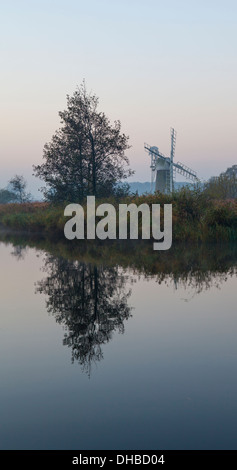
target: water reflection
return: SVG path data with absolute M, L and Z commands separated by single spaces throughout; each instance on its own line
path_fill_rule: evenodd
M 27 253 L 28 249 L 28 247 L 19 245 L 15 245 L 13 248 L 13 252 L 12 250 L 11 255 L 15 257 L 18 261 L 20 260 L 24 260 L 25 257 Z
M 181 299 L 186 302 L 190 301 L 197 295 L 202 293 L 203 291 L 212 289 L 214 287 L 220 289 L 222 284 L 228 280 L 231 276 L 236 276 L 237 270 L 235 266 L 230 267 L 226 267 L 226 271 L 223 265 L 223 271 L 212 271 L 208 269 L 204 270 L 191 270 L 188 272 L 172 273 L 169 275 L 161 272 L 161 273 L 150 275 L 145 274 L 144 279 L 148 281 L 151 279 L 155 280 L 160 284 L 165 284 L 170 287 L 172 287 L 176 290 L 185 290 L 187 294 L 185 298 Z
M 11 236 L 4 242 L 10 245 L 1 246 L 1 326 L 0 330 L 1 360 L 1 402 L 7 404 L 2 408 L 0 438 L 2 448 L 9 449 L 158 449 L 236 449 L 237 380 L 236 375 L 237 357 L 236 334 L 237 323 L 236 310 L 236 284 L 237 246 L 189 246 L 174 247 L 166 253 L 154 253 L 148 244 L 75 245 L 41 239 L 24 239 Z M 81 373 L 77 363 L 90 375 L 93 363 L 101 360 L 104 351 L 106 359 L 90 381 Z M 55 319 L 65 331 L 64 343 L 68 348 L 61 348 L 62 336 L 61 328 L 55 328 Z M 19 247 L 31 247 L 24 259 L 17 255 L 25 253 Z M 71 355 L 76 367 L 70 367 L 65 352 Z M 126 334 L 118 339 L 113 332 L 125 330 Z M 45 301 L 50 317 L 45 311 Z M 45 272 L 41 272 L 43 262 Z
M 190 302 L 198 294 L 213 287 L 219 288 L 230 276 L 236 276 L 237 256 L 237 247 L 233 245 L 210 245 L 173 247 L 167 252 L 154 252 L 149 244 L 142 243 L 102 245 L 98 247 L 95 243 L 77 245 L 61 243 L 53 243 L 44 239 L 20 237 L 12 234 L 8 235 L 4 234 L 4 241 L 13 245 L 12 255 L 18 260 L 23 260 L 29 245 L 46 253 L 44 263 L 45 278 L 37 284 L 36 292 L 46 295 L 46 304 L 47 310 L 65 329 L 63 344 L 71 349 L 72 357 L 72 362 L 77 361 L 90 376 L 92 364 L 99 361 L 103 358 L 102 346 L 111 340 L 114 332 L 124 333 L 124 323 L 131 315 L 131 307 L 129 306 L 130 284 L 141 278 L 143 282 L 151 280 L 180 291 L 183 303 Z M 149 310 L 149 297 L 146 305 Z M 145 296 L 146 289 L 143 283 Z
M 130 293 L 126 286 L 126 275 L 117 267 L 111 267 L 97 266 L 77 261 L 70 261 L 48 255 L 45 260 L 44 270 L 48 273 L 46 279 L 38 283 L 37 291 L 47 295 L 46 303 L 48 312 L 53 315 L 58 323 L 64 325 L 66 330 L 63 343 L 72 349 L 72 362 L 78 361 L 86 372 L 90 375 L 92 363 L 99 361 L 103 358 L 102 345 L 111 340 L 113 332 L 117 330 L 120 334 L 124 332 L 124 321 L 128 319 L 131 314 L 131 309 L 128 305 L 128 300 Z

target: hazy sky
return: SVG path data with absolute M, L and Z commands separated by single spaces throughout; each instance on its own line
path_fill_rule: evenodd
M 100 99 L 100 108 L 112 120 L 121 119 L 122 131 L 129 135 L 132 147 L 128 152 L 131 167 L 137 171 L 132 180 L 150 181 L 149 157 L 144 150 L 144 142 L 158 146 L 163 153 L 168 154 L 170 150 L 170 127 L 176 127 L 177 141 L 175 158 L 196 170 L 200 178 L 206 179 L 212 175 L 217 175 L 228 167 L 237 163 L 236 146 L 237 102 L 237 1 L 224 1 L 104 0 L 0 0 L 0 15 L 1 21 L 0 36 L 1 84 L 0 91 L 1 101 L 0 154 L 1 164 L 0 187 L 5 186 L 9 178 L 17 173 L 26 175 L 32 188 L 32 165 L 41 163 L 43 147 L 60 125 L 58 111 L 66 108 L 66 94 L 71 95 L 85 78 L 88 89 L 94 92 Z

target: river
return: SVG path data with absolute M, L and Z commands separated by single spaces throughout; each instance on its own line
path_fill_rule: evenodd
M 236 449 L 237 419 L 237 372 L 236 248 L 215 248 L 212 254 L 207 247 L 208 256 L 200 255 L 195 266 L 185 252 L 167 268 L 164 252 L 162 263 L 150 266 L 143 261 L 138 265 L 129 255 L 126 263 L 98 257 L 74 256 L 69 257 L 37 245 L 3 239 L 0 244 L 1 271 L 0 280 L 1 321 L 0 326 L 0 405 L 1 409 L 0 436 L 0 449 L 27 449 L 127 450 L 192 449 Z

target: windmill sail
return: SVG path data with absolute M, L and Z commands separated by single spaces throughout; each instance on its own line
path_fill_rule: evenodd
M 154 189 L 154 181 L 155 183 L 155 190 L 168 194 L 172 192 L 174 188 L 174 176 L 176 176 L 176 173 L 183 175 L 187 179 L 194 181 L 198 181 L 197 175 L 195 171 L 180 162 L 175 163 L 173 162 L 175 150 L 176 138 L 176 131 L 171 127 L 171 148 L 170 157 L 167 157 L 159 151 L 158 147 L 152 146 L 145 143 L 144 146 L 145 149 L 148 153 L 151 159 L 151 165 L 150 163 L 151 173 L 151 193 Z

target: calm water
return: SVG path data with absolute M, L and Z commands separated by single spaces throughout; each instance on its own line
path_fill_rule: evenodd
M 178 268 L 170 273 L 165 269 L 145 269 L 110 263 L 88 263 L 79 259 L 69 261 L 35 248 L 23 248 L 0 242 L 1 267 L 0 276 L 1 320 L 0 325 L 0 449 L 120 449 L 236 449 L 237 421 L 237 355 L 236 270 L 230 254 L 219 262 L 215 257 L 215 269 L 209 267 L 210 259 L 202 269 Z

